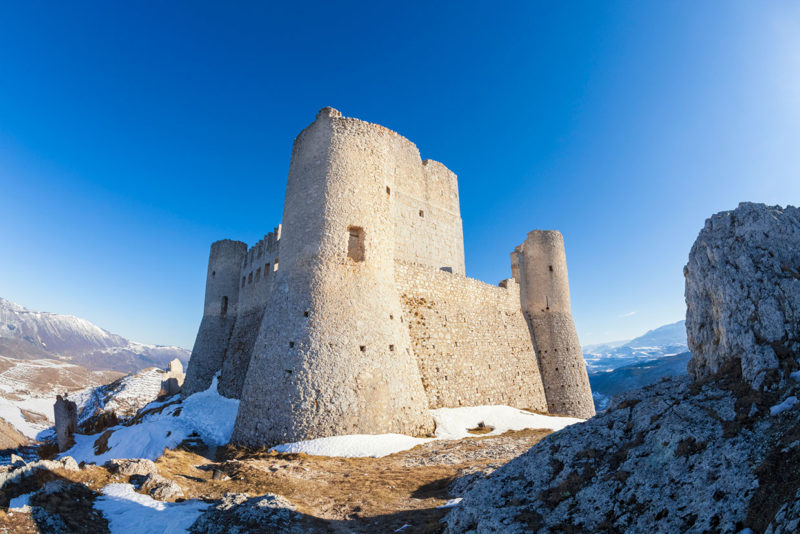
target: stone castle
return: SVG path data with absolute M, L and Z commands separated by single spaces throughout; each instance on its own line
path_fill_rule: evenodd
M 252 247 L 237 241 L 225 240 L 212 243 L 208 268 L 204 313 L 183 386 L 184 395 L 207 389 L 217 374 L 220 394 L 241 399 L 232 442 L 257 446 L 342 434 L 377 433 L 427 434 L 435 430 L 428 408 L 502 404 L 541 412 L 586 417 L 594 415 L 590 386 L 571 312 L 563 238 L 558 231 L 534 231 L 511 253 L 512 278 L 493 286 L 465 276 L 462 227 L 456 175 L 439 162 L 422 160 L 414 143 L 382 126 L 347 117 L 326 107 L 294 141 L 281 225 Z

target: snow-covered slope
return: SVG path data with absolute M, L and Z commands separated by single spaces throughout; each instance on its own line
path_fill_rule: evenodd
M 114 380 L 121 374 L 113 371 L 94 371 L 63 361 L 51 359 L 21 360 L 0 356 L 0 417 L 28 438 L 33 439 L 53 425 L 53 407 L 56 395 L 104 384 Z
M 133 417 L 138 411 L 157 398 L 161 390 L 162 383 L 166 374 L 164 370 L 157 368 L 149 368 L 136 373 L 125 376 L 111 383 L 97 387 L 85 389 L 68 395 L 68 399 L 76 403 L 78 410 L 78 422 L 79 426 L 93 417 L 106 413 L 113 412 L 120 421 Z
M 52 358 L 84 366 L 93 370 L 106 369 L 129 373 L 148 367 L 165 367 L 172 359 L 177 358 L 186 364 L 191 352 L 179 347 L 149 345 L 133 342 L 103 329 L 84 319 L 72 316 L 33 311 L 0 297 L 0 356 L 21 359 Z
M 626 342 L 617 342 L 595 345 L 587 345 L 582 349 L 589 373 L 609 371 L 624 366 L 678 354 L 688 351 L 685 326 L 684 320 L 665 325 L 647 332 L 641 336 Z

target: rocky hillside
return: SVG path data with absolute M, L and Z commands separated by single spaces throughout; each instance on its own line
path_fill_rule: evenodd
M 131 341 L 103 329 L 86 320 L 74 316 L 34 311 L 0 298 L 0 356 L 18 359 L 39 359 L 48 358 L 83 366 L 91 370 L 110 370 L 125 373 L 134 372 L 147 367 L 166 367 L 171 360 L 177 358 L 185 365 L 191 352 L 181 347 L 148 345 Z
M 720 213 L 708 219 L 692 250 L 685 270 L 688 343 L 693 356 L 688 375 L 617 396 L 608 411 L 550 436 L 473 488 L 446 519 L 449 532 L 744 532 L 797 532 L 800 510 L 800 320 L 800 210 L 743 203 L 736 210 Z
M 687 351 L 681 354 L 664 356 L 655 359 L 651 359 L 617 368 L 611 371 L 593 373 L 589 375 L 596 411 L 602 411 L 608 408 L 611 397 L 630 390 L 637 389 L 656 383 L 667 377 L 685 375 L 687 371 L 687 364 L 691 357 L 691 353 Z
M 28 440 L 40 439 L 53 423 L 53 407 L 56 395 L 84 390 L 83 396 L 96 396 L 96 403 L 107 397 L 106 392 L 98 393 L 93 388 L 110 383 L 128 373 L 134 373 L 150 367 L 165 368 L 174 357 L 184 362 L 188 361 L 190 352 L 179 347 L 156 346 L 136 343 L 98 327 L 90 322 L 78 317 L 33 311 L 0 298 L 0 421 Z M 133 397 L 147 398 L 145 404 L 155 397 L 150 390 L 157 386 L 131 387 L 123 387 L 125 392 L 138 391 Z M 151 376 L 151 380 L 131 380 L 123 384 L 157 383 L 157 377 Z M 136 407 L 141 406 L 141 399 L 133 398 L 129 404 Z M 161 372 L 154 369 L 151 374 Z

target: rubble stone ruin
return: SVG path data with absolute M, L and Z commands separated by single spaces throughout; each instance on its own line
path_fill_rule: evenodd
M 217 375 L 219 392 L 241 401 L 232 442 L 256 446 L 345 434 L 394 432 L 421 436 L 435 430 L 428 408 L 503 404 L 536 411 L 583 417 L 595 415 L 589 382 L 571 312 L 563 237 L 556 231 L 533 231 L 511 254 L 513 278 L 494 286 L 465 276 L 463 237 L 456 175 L 439 162 L 421 159 L 417 147 L 399 134 L 381 126 L 346 117 L 328 107 L 294 140 L 281 225 L 253 246 L 227 239 L 211 244 L 204 311 L 182 390 L 184 396 L 207 389 Z

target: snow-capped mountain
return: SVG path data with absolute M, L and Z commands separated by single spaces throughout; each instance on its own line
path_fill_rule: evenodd
M 600 411 L 606 408 L 611 397 L 622 392 L 642 387 L 657 382 L 663 377 L 685 373 L 687 364 L 691 356 L 687 345 L 685 321 L 681 320 L 649 331 L 633 340 L 621 342 L 613 342 L 583 347 L 584 356 L 587 366 L 596 409 Z
M 172 359 L 177 358 L 185 365 L 191 352 L 181 347 L 148 345 L 131 341 L 103 329 L 84 319 L 75 316 L 33 311 L 0 297 L 0 355 L 17 359 L 32 359 L 51 358 L 83 366 L 93 370 L 105 369 L 128 373 L 152 366 L 165 367 Z
M 155 398 L 158 393 L 162 371 L 176 357 L 185 364 L 191 352 L 179 347 L 147 345 L 131 341 L 103 329 L 84 319 L 72 316 L 33 311 L 0 297 L 0 424 L 10 427 L 30 441 L 39 438 L 53 425 L 53 405 L 57 395 L 69 393 L 80 397 L 81 414 L 95 415 L 100 411 L 113 410 L 123 417 Z M 118 380 L 125 373 L 140 373 Z
M 685 321 L 681 320 L 649 331 L 633 340 L 622 342 L 615 342 L 593 345 L 587 345 L 583 347 L 583 353 L 589 374 L 600 372 L 607 372 L 620 367 L 683 353 L 688 351 L 685 326 Z

